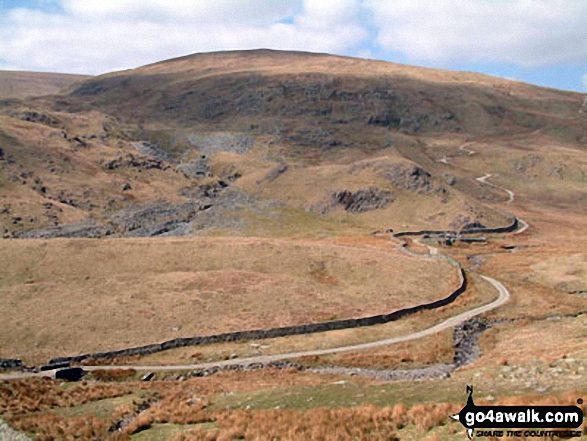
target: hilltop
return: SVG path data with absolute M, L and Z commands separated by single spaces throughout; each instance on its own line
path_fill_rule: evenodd
M 577 196 L 584 175 L 583 158 L 587 137 L 582 95 L 476 74 L 411 67 L 390 63 L 321 54 L 260 50 L 199 54 L 90 78 L 71 85 L 64 94 L 5 103 L 0 112 L 3 204 L 0 220 L 5 235 L 86 237 L 212 234 L 277 236 L 291 234 L 291 224 L 301 236 L 373 231 L 377 229 L 460 228 L 468 224 L 503 225 L 510 216 L 483 203 L 504 197 L 498 189 L 474 180 L 489 172 L 531 197 L 544 195 L 543 188 L 557 190 L 557 203 L 570 204 Z

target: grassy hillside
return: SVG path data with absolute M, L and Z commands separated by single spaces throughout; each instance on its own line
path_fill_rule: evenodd
M 43 363 L 58 353 L 65 355 L 129 347 L 175 338 L 251 329 L 266 328 L 380 314 L 446 297 L 459 282 L 455 269 L 444 260 L 418 259 L 399 252 L 388 241 L 373 239 L 362 244 L 305 241 L 242 239 L 160 239 L 155 243 L 147 239 L 102 240 L 5 241 L 0 248 L 0 273 L 3 322 L 0 326 L 0 357 L 17 356 Z
M 90 76 L 84 75 L 80 75 L 53 73 L 32 72 L 18 71 L 0 71 L 0 99 L 26 98 L 36 96 L 55 94 L 59 93 L 73 84 L 88 78 Z
M 477 182 L 476 178 L 488 173 L 523 196 L 570 207 L 582 194 L 587 168 L 583 155 L 587 138 L 582 95 L 474 74 L 442 71 L 327 55 L 263 50 L 200 54 L 88 79 L 70 88 L 68 95 L 3 105 L 0 118 L 0 191 L 4 200 L 0 222 L 6 237 L 49 227 L 58 228 L 32 233 L 34 237 L 84 237 L 206 234 L 286 236 L 293 223 L 301 226 L 296 234 L 317 235 L 354 231 L 364 233 L 378 229 L 459 228 L 474 222 L 493 227 L 507 222 L 508 214 L 488 207 L 483 202 L 503 200 L 506 194 L 497 187 Z

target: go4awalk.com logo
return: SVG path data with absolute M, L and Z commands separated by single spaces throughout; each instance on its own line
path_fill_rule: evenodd
M 466 429 L 470 440 L 473 436 L 480 437 L 536 437 L 551 438 L 556 436 L 562 438 L 581 437 L 581 430 L 571 430 L 576 429 L 583 423 L 583 411 L 577 406 L 476 406 L 473 400 L 473 386 L 467 386 L 468 399 L 464 408 L 457 414 L 451 416 L 451 418 L 460 422 Z M 577 403 L 583 404 L 580 398 Z

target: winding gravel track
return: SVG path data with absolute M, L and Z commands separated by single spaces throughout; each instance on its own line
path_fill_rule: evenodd
M 494 174 L 486 174 L 486 175 L 476 178 L 477 181 L 488 185 L 498 189 L 502 190 L 508 194 L 509 199 L 505 203 L 510 203 L 514 201 L 515 196 L 514 192 L 508 189 L 491 183 L 486 181 L 489 178 Z M 513 234 L 514 235 L 521 234 L 529 228 L 529 224 L 525 221 L 519 218 L 518 217 L 518 222 L 522 224 L 522 228 L 517 229 Z
M 466 143 L 462 145 L 458 148 L 461 151 L 467 152 L 468 154 L 469 155 L 473 155 L 477 152 L 470 149 L 466 148 L 466 146 L 472 144 L 470 143 Z
M 486 174 L 486 175 L 476 178 L 477 181 L 499 189 L 505 191 L 508 195 L 508 201 L 506 201 L 506 203 L 510 203 L 514 201 L 515 196 L 514 192 L 510 190 L 505 188 L 491 183 L 486 181 L 486 179 L 490 178 L 493 174 Z
M 524 225 L 523 226 L 523 227 L 519 229 L 512 233 L 513 234 L 515 235 L 520 234 L 527 230 L 529 228 L 529 224 L 525 221 L 519 218 L 518 217 L 518 222 Z

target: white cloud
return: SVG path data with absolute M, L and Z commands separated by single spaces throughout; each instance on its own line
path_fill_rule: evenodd
M 587 73 L 582 76 L 582 80 L 584 88 L 587 90 Z
M 587 62 L 587 27 L 584 22 L 587 15 L 587 2 L 583 0 L 443 0 L 439 1 L 421 0 L 366 0 L 366 4 L 371 8 L 378 31 L 378 42 L 385 50 L 401 52 L 414 60 L 425 60 L 439 62 L 461 61 L 470 62 L 486 61 L 491 62 L 505 62 L 530 67 L 566 62 Z
M 127 68 L 195 52 L 266 47 L 277 49 L 305 50 L 318 52 L 349 53 L 366 38 L 367 32 L 356 18 L 360 0 L 285 0 L 281 1 L 267 0 L 250 1 L 236 0 L 105 0 L 96 3 L 83 0 L 62 0 L 64 13 L 53 14 L 27 9 L 12 9 L 0 21 L 0 57 L 11 67 L 21 69 L 89 73 L 98 73 Z M 293 23 L 283 23 L 279 21 L 293 16 Z
M 63 13 L 26 9 L 2 10 L 0 1 L 0 62 L 7 68 L 88 73 L 98 73 L 127 68 L 191 53 L 218 50 L 262 48 L 287 49 L 334 53 L 367 57 L 384 52 L 399 53 L 409 60 L 447 66 L 452 62 L 508 63 L 529 67 L 568 63 L 578 65 L 587 63 L 587 26 L 583 25 L 587 12 L 587 0 L 246 0 L 60 0 Z
M 118 19 L 137 21 L 147 20 L 161 22 L 167 21 L 200 23 L 207 22 L 219 22 L 226 23 L 245 22 L 252 25 L 263 24 L 277 20 L 284 15 L 290 15 L 300 7 L 301 0 L 287 0 L 283 1 L 265 0 L 248 1 L 244 0 L 105 0 L 96 1 L 80 0 L 62 0 L 62 6 L 66 12 L 80 18 L 113 20 Z

